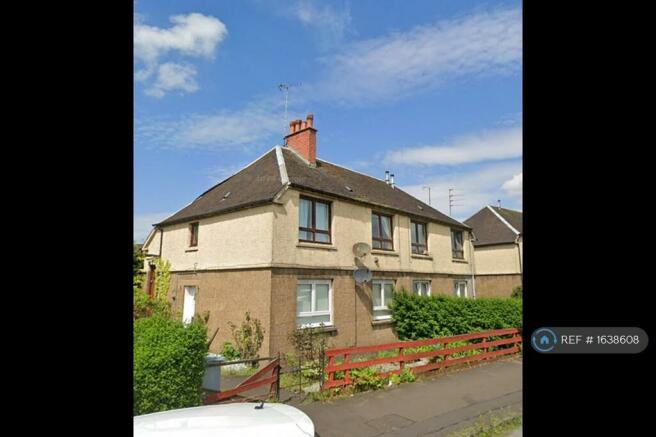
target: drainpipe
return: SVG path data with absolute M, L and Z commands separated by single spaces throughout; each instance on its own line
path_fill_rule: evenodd
M 519 241 L 520 237 L 520 234 L 518 234 L 515 240 L 515 244 L 517 245 L 518 252 L 518 256 L 520 275 L 520 282 L 523 289 L 523 276 L 522 255 Z
M 163 228 L 160 227 L 160 241 L 159 254 L 160 260 L 162 256 L 162 252 L 163 236 Z
M 473 243 L 475 236 L 473 232 L 469 232 L 470 236 L 469 240 L 470 252 L 470 265 L 472 281 L 472 287 L 473 297 L 476 298 L 476 292 L 475 269 L 475 256 Z

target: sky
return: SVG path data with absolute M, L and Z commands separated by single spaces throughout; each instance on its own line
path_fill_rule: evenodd
M 521 1 L 413 0 L 370 0 L 346 1 L 286 0 L 135 1 L 134 6 L 134 241 L 142 242 L 154 224 L 192 202 L 200 194 L 281 143 L 288 130 L 288 121 L 314 114 L 318 158 L 380 178 L 390 169 L 399 187 L 427 203 L 429 186 L 432 206 L 445 213 L 449 213 L 449 187 L 456 195 L 451 216 L 462 221 L 487 204 L 522 210 L 522 38 Z M 281 84 L 289 84 L 287 119 Z

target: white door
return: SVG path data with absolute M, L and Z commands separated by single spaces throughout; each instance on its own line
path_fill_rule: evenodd
M 192 319 L 195 314 L 196 288 L 195 286 L 185 286 L 184 289 L 183 314 L 183 323 L 187 324 L 191 323 Z

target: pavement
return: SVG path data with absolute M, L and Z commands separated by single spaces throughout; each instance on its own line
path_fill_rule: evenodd
M 470 426 L 482 417 L 498 414 L 506 415 L 511 411 L 521 412 L 522 392 L 522 359 L 514 358 L 509 360 L 497 361 L 419 380 L 393 388 L 356 394 L 348 398 L 298 405 L 314 422 L 317 436 L 322 437 L 418 436 L 431 437 L 446 436 L 462 428 Z M 521 427 L 510 435 L 516 437 L 521 436 Z

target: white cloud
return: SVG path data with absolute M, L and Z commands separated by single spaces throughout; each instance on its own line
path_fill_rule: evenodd
M 431 146 L 410 147 L 387 152 L 384 159 L 390 163 L 406 165 L 457 165 L 467 163 L 494 160 L 501 160 L 514 158 L 522 156 L 522 127 L 516 127 L 507 129 L 501 129 L 463 136 L 456 138 L 448 144 Z
M 523 184 L 523 173 L 521 172 L 516 174 L 510 179 L 504 182 L 501 188 L 507 193 L 511 196 L 521 196 L 522 192 Z
M 172 120 L 168 119 L 150 120 L 136 124 L 136 133 L 138 140 L 152 144 L 158 147 L 164 147 L 215 150 L 242 149 L 272 139 L 276 133 L 281 143 L 285 126 L 279 96 L 254 101 L 243 108 L 231 111 L 227 110 L 212 114 L 198 114 Z M 264 144 L 269 147 L 275 144 Z
M 161 221 L 165 218 L 171 215 L 173 213 L 145 213 L 143 214 L 138 214 L 134 215 L 133 220 L 133 240 L 138 243 L 143 243 L 145 239 L 148 235 L 152 229 L 152 225 Z
M 194 68 L 188 65 L 184 66 L 176 63 L 166 63 L 159 65 L 163 57 L 171 55 L 212 59 L 218 46 L 227 37 L 227 28 L 219 19 L 197 13 L 193 13 L 186 15 L 176 15 L 169 18 L 174 25 L 167 29 L 144 24 L 142 19 L 139 15 L 135 15 L 134 29 L 134 51 L 135 63 L 141 66 L 135 73 L 135 80 L 142 82 L 146 81 L 155 75 L 154 84 L 145 92 L 149 95 L 161 97 L 168 91 L 176 90 L 187 92 L 193 92 L 197 90 L 198 86 L 193 79 L 196 72 Z
M 287 12 L 294 17 L 306 27 L 317 32 L 321 39 L 321 43 L 325 47 L 333 45 L 341 41 L 345 35 L 351 22 L 351 18 L 350 9 L 347 5 L 342 8 L 312 0 L 300 0 L 288 6 Z
M 356 43 L 337 54 L 322 59 L 329 72 L 323 89 L 326 95 L 342 101 L 357 102 L 394 98 L 418 92 L 423 89 L 436 87 L 446 80 L 467 75 L 507 74 L 517 71 L 521 65 L 522 47 L 521 10 L 517 8 L 480 12 L 460 18 L 441 22 L 434 25 L 417 27 L 410 30 Z
M 453 210 L 453 217 L 459 220 L 464 220 L 486 205 L 497 205 L 497 200 L 501 200 L 503 206 L 514 209 L 521 209 L 521 185 L 519 191 L 519 196 L 515 195 L 509 196 L 501 187 L 504 182 L 521 172 L 521 159 L 514 162 L 490 163 L 481 165 L 461 171 L 445 173 L 429 178 L 420 184 L 407 186 L 399 184 L 400 188 L 428 204 L 428 192 L 421 187 L 430 185 L 431 189 L 432 206 L 446 214 L 449 212 L 448 201 L 449 188 L 455 188 L 455 193 L 460 195 Z
M 197 91 L 199 87 L 194 78 L 197 73 L 195 68 L 189 65 L 182 65 L 174 63 L 166 63 L 159 66 L 156 80 L 150 87 L 145 90 L 146 94 L 154 97 L 161 98 L 168 92 L 173 91 L 178 91 L 190 93 Z

